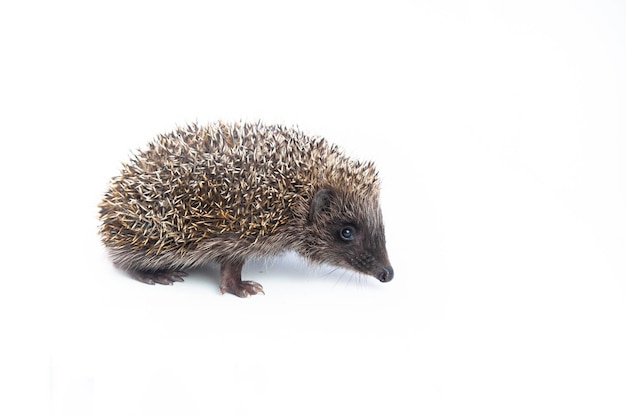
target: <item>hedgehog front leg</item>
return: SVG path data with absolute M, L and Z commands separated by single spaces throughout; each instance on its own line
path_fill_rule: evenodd
M 241 281 L 241 273 L 243 265 L 243 262 L 225 262 L 221 264 L 221 279 L 220 288 L 222 295 L 226 292 L 242 297 L 247 297 L 250 295 L 261 293 L 265 294 L 261 285 L 253 281 Z

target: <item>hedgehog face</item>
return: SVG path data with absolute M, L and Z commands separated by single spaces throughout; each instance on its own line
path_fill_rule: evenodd
M 383 221 L 376 194 L 368 199 L 348 192 L 342 192 L 326 188 L 318 191 L 312 198 L 309 214 L 306 242 L 303 255 L 313 261 L 327 263 L 355 270 L 365 274 L 374 276 L 382 282 L 389 282 L 393 277 L 393 269 L 389 262 L 386 249 Z

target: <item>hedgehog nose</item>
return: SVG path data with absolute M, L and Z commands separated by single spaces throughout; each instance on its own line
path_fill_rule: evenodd
M 383 266 L 381 271 L 377 276 L 377 278 L 382 282 L 388 282 L 392 280 L 394 275 L 394 273 L 393 269 L 390 265 L 385 267 L 384 268 Z

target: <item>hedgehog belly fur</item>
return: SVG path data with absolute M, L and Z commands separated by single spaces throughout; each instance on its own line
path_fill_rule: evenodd
M 106 248 L 114 264 L 123 269 L 132 270 L 145 270 L 149 271 L 164 270 L 183 270 L 202 266 L 212 262 L 220 263 L 237 261 L 278 255 L 293 247 L 285 237 L 278 234 L 267 235 L 264 239 L 257 239 L 247 243 L 243 239 L 233 238 L 226 238 L 219 236 L 207 239 L 195 248 L 188 250 L 184 249 L 164 250 L 162 252 L 153 254 L 148 250 L 141 249 L 137 250 L 130 250 L 122 248 Z

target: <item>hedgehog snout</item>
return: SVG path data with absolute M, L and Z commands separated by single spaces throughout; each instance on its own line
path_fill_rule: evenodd
M 373 276 L 382 282 L 388 282 L 392 280 L 394 276 L 394 271 L 391 265 L 385 265 L 384 263 L 377 261 L 377 258 L 370 253 L 364 253 L 359 256 L 354 257 L 350 259 L 350 263 L 355 269 Z

